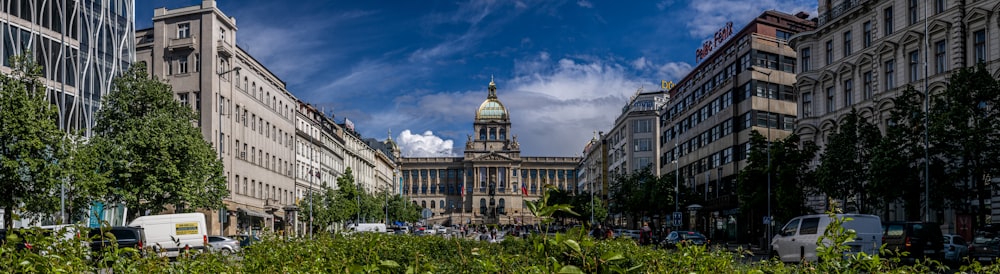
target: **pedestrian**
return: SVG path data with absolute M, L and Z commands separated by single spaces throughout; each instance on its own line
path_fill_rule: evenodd
M 598 224 L 594 229 L 592 232 L 593 237 L 596 239 L 600 240 L 604 239 L 605 234 L 604 233 L 602 225 Z
M 640 230 L 639 244 L 642 245 L 647 245 L 651 243 L 652 241 L 652 229 L 649 227 L 647 222 L 643 222 L 643 226 Z
M 605 239 L 613 239 L 614 237 L 614 232 L 612 228 L 610 226 L 606 228 L 604 232 L 606 235 L 605 234 Z

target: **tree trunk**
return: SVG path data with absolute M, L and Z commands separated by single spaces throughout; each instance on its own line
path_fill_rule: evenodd
M 8 230 L 12 229 L 13 221 L 13 207 L 11 206 L 7 206 L 9 207 L 5 207 L 4 211 L 3 226 L 4 229 Z M 4 236 L 5 237 L 4 235 L 0 235 L 0 236 Z

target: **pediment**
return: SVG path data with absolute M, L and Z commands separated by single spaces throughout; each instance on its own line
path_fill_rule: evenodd
M 901 40 L 901 44 L 907 45 L 916 43 L 917 42 L 921 41 L 923 37 L 923 33 L 919 32 L 920 31 L 908 30 L 904 35 Z
M 980 8 L 977 7 L 972 9 L 968 12 L 964 21 L 967 22 L 971 22 L 981 20 L 986 20 L 989 16 L 990 11 Z
M 858 63 L 861 66 L 868 65 L 872 64 L 873 60 L 873 56 L 871 54 L 867 53 L 864 53 L 859 56 Z
M 887 41 L 883 41 L 876 49 L 876 53 L 877 52 L 881 54 L 893 53 L 895 50 L 897 46 L 897 44 L 892 42 Z
M 488 162 L 493 161 L 491 162 L 502 161 L 512 161 L 513 159 L 495 152 L 490 152 L 492 153 L 482 155 L 471 160 L 474 161 L 484 161 Z
M 802 76 L 798 77 L 795 85 L 801 88 L 812 86 L 816 84 L 816 80 L 810 77 L 809 77 Z
M 931 33 L 941 32 L 944 31 L 944 32 L 948 31 L 951 27 L 951 23 L 938 19 L 930 22 L 928 26 L 928 31 Z
M 841 63 L 837 70 L 838 73 L 843 74 L 849 74 L 853 71 L 854 67 L 854 64 L 845 61 Z

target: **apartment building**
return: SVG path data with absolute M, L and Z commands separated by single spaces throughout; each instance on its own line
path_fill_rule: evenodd
M 152 28 L 135 31 L 137 61 L 145 63 L 151 76 L 164 81 L 172 86 L 177 99 L 197 112 L 201 118 L 198 123 L 203 135 L 217 150 L 223 164 L 230 195 L 224 199 L 225 209 L 207 211 L 209 231 L 225 235 L 266 230 L 285 230 L 289 224 L 284 207 L 295 204 L 296 181 L 294 176 L 296 128 L 295 124 L 297 99 L 286 89 L 285 83 L 247 52 L 236 44 L 237 30 L 236 19 L 225 15 L 216 5 L 215 1 L 205 0 L 199 5 L 175 9 L 158 8 L 154 12 Z
M 801 115 L 796 123 L 796 132 L 805 141 L 811 141 L 823 147 L 839 121 L 853 109 L 857 109 L 862 116 L 884 130 L 892 107 L 891 99 L 899 95 L 906 86 L 911 85 L 918 91 L 936 93 L 945 89 L 948 76 L 957 69 L 974 65 L 981 61 L 995 76 L 1000 68 L 1000 29 L 995 21 L 1000 5 L 999 1 L 935 0 L 836 0 L 819 2 L 818 28 L 794 37 L 791 42 L 800 56 L 796 86 L 799 100 L 798 111 Z M 929 220 L 945 224 L 952 233 L 963 228 L 971 232 L 971 213 L 954 210 L 934 210 L 940 213 L 925 217 Z M 885 220 L 905 220 L 905 209 L 901 205 L 893 204 L 882 214 Z M 1000 219 L 1000 208 L 993 207 L 992 214 L 994 220 Z M 1000 196 L 993 196 L 992 201 L 1000 204 Z

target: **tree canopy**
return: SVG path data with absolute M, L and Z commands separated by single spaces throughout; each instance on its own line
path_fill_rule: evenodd
M 222 207 L 222 200 L 228 193 L 221 162 L 209 143 L 204 139 L 198 127 L 198 116 L 190 107 L 175 100 L 170 86 L 158 80 L 149 78 L 142 63 L 136 65 L 115 79 L 112 91 L 102 99 L 103 106 L 98 113 L 92 141 L 103 157 L 98 168 L 109 173 L 109 195 L 105 196 L 105 201 L 124 203 L 130 210 L 130 218 L 141 214 L 161 212 L 169 206 L 183 212 L 198 208 L 211 209 Z

